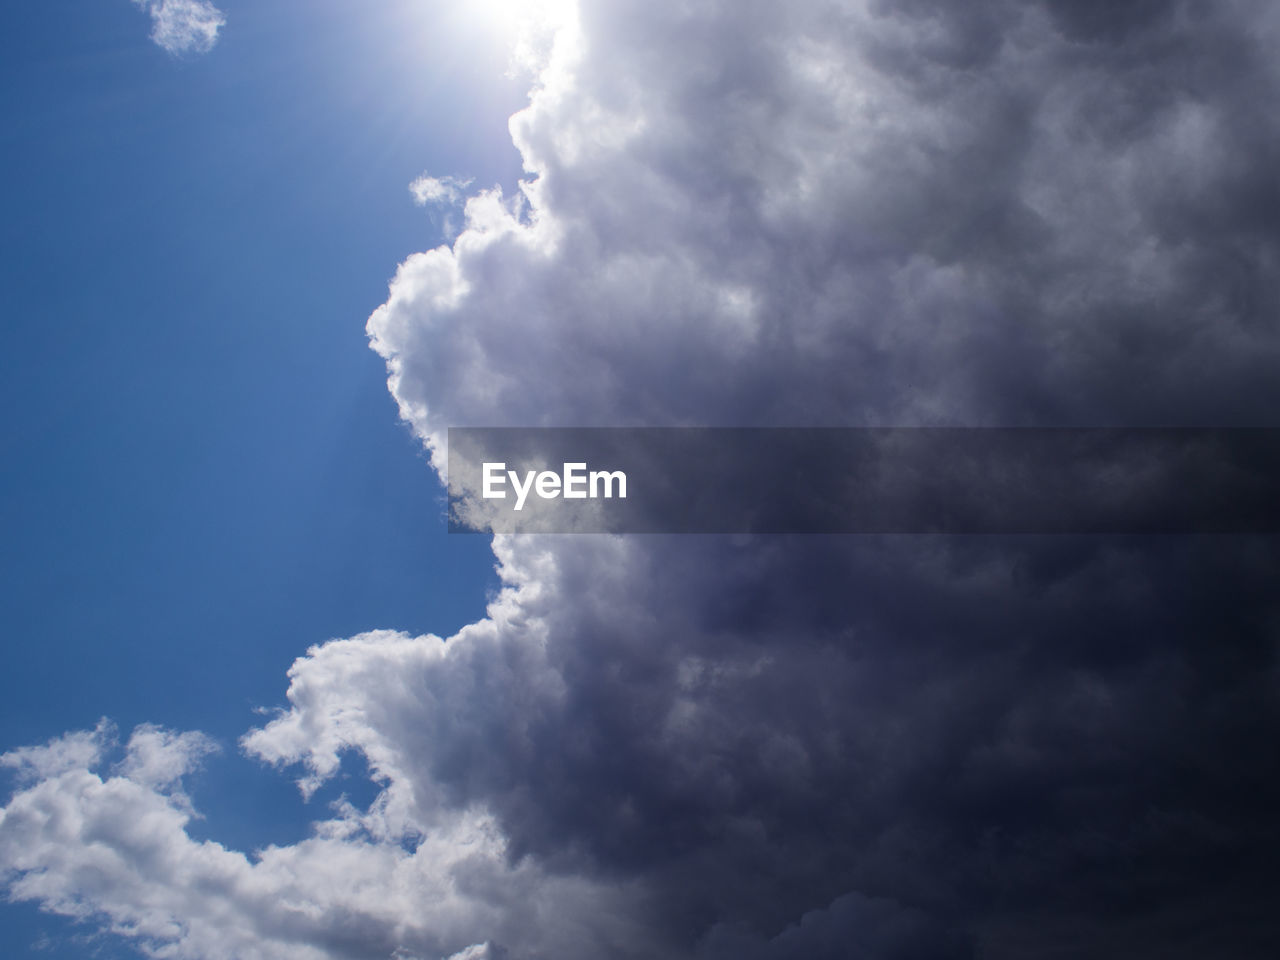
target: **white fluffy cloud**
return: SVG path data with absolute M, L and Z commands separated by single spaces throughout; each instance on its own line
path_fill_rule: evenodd
M 345 751 L 363 754 L 381 791 L 368 809 L 343 808 L 305 842 L 248 857 L 187 836 L 190 803 L 178 786 L 205 741 L 145 727 L 104 780 L 100 731 L 7 755 L 25 777 L 0 821 L 0 856 L 16 896 L 96 917 L 162 955 L 200 957 L 831 958 L 967 957 L 979 941 L 989 955 L 1222 956 L 1220 898 L 1233 897 L 1233 919 L 1269 915 L 1266 804 L 1273 744 L 1274 549 L 1265 545 L 667 538 L 527 537 L 494 541 L 505 589 L 484 619 L 446 640 L 377 632 L 315 646 L 290 671 L 287 708 L 242 741 L 249 755 L 298 770 L 305 793 L 335 774 Z M 618 0 L 587 4 L 558 31 L 529 105 L 510 125 L 530 176 L 515 198 L 490 189 L 465 200 L 465 228 L 451 244 L 408 257 L 367 327 L 401 411 L 442 466 L 448 425 L 1257 422 L 1279 407 L 1280 244 L 1275 183 L 1278 13 L 1273 3 L 851 2 L 657 4 Z M 414 188 L 424 202 L 460 199 L 461 182 L 423 177 Z M 1177 931 L 1192 916 L 1212 948 Z
M 5 754 L 4 763 L 18 768 L 26 781 L 0 813 L 0 854 L 14 899 L 38 901 L 47 910 L 100 923 L 104 929 L 128 937 L 148 956 L 219 960 L 275 960 L 369 956 L 479 960 L 490 956 L 485 935 L 523 942 L 533 955 L 562 956 L 582 943 L 611 944 L 629 932 L 610 925 L 618 910 L 619 892 L 603 885 L 545 875 L 533 863 L 510 863 L 493 820 L 477 810 L 437 816 L 423 833 L 379 803 L 366 812 L 343 808 L 334 819 L 316 822 L 313 837 L 286 847 L 272 846 L 248 856 L 210 841 L 195 842 L 185 830 L 193 813 L 178 782 L 210 747 L 202 737 L 145 727 L 134 732 L 118 765 L 108 765 L 114 746 L 108 726 L 90 734 L 73 734 L 42 747 Z M 388 638 L 365 637 L 350 642 L 375 646 Z
M 227 22 L 220 10 L 207 0 L 134 0 L 135 4 L 144 9 L 150 14 L 153 24 L 151 39 L 170 54 L 207 53 L 217 42 L 219 30 Z

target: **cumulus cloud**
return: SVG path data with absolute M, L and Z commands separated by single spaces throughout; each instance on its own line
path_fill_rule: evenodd
M 217 43 L 219 29 L 226 24 L 225 17 L 214 5 L 206 0 L 133 0 L 137 5 L 150 13 L 153 25 L 150 39 L 171 54 L 206 53 Z
M 535 955 L 558 956 L 585 943 L 609 944 L 626 932 L 609 928 L 621 890 L 543 874 L 532 863 L 510 863 L 492 819 L 479 812 L 434 818 L 429 832 L 408 834 L 405 822 L 392 822 L 380 807 L 361 813 L 346 806 L 333 819 L 317 822 L 312 838 L 286 847 L 271 846 L 247 856 L 210 841 L 195 842 L 185 829 L 193 813 L 175 779 L 190 771 L 208 746 L 202 737 L 145 727 L 135 731 L 112 775 L 104 772 L 113 744 L 102 736 L 70 735 L 48 745 L 5 755 L 7 763 L 40 772 L 40 779 L 17 791 L 0 813 L 0 854 L 14 899 L 36 901 L 52 912 L 100 923 L 104 929 L 131 938 L 147 956 L 250 960 L 350 957 L 461 958 L 472 960 L 494 956 L 476 935 L 481 931 L 520 942 Z
M 1258 319 L 1274 310 L 1273 241 L 1248 207 L 1269 205 L 1267 119 L 1248 90 L 1274 82 L 1263 50 L 1277 18 L 1264 6 L 1232 6 L 1212 15 L 1184 5 L 1160 6 L 1143 21 L 1064 13 L 1059 5 L 986 4 L 966 15 L 918 3 L 758 7 L 725 28 L 713 4 L 658 21 L 625 4 L 591 5 L 582 13 L 588 42 L 562 45 L 530 109 L 514 118 L 513 131 L 536 181 L 525 189 L 531 211 L 481 206 L 460 242 L 406 260 L 386 306 L 369 321 L 375 347 L 388 358 L 403 411 L 430 438 L 446 423 L 670 423 L 1064 423 L 1257 422 L 1274 399 L 1275 337 Z M 496 273 L 520 282 L 471 284 Z
M 16 894 L 200 956 L 217 956 L 210 917 L 236 933 L 238 956 L 408 956 L 752 958 L 1257 957 L 1274 955 L 1280 702 L 1275 538 L 524 537 L 494 539 L 504 589 L 483 620 L 444 640 L 381 631 L 316 646 L 291 668 L 287 707 L 242 740 L 249 755 L 293 770 L 311 795 L 353 750 L 365 758 L 380 793 L 367 809 L 342 808 L 307 841 L 250 858 L 189 839 L 173 778 L 199 742 L 146 729 L 110 779 L 94 772 L 91 734 L 11 754 L 25 778 L 0 820 L 1 855 Z M 401 411 L 443 469 L 448 425 L 1259 424 L 1279 410 L 1280 197 L 1275 188 L 1278 11 L 1261 0 L 1129 4 L 942 0 L 659 5 L 619 0 L 586 5 L 561 24 L 527 108 L 510 125 L 529 175 L 514 198 L 490 189 L 465 201 L 465 228 L 451 244 L 408 257 L 367 327 Z M 152 816 L 163 852 L 81 827 L 111 802 Z M 458 186 L 432 179 L 426 200 Z

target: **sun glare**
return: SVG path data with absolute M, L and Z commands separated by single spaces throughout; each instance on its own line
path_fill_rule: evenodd
M 499 35 L 508 49 L 510 56 L 510 67 L 514 71 L 536 68 L 545 60 L 545 56 L 558 31 L 572 22 L 577 16 L 577 0 L 479 0 L 468 7 L 470 17 L 482 23 L 485 29 Z

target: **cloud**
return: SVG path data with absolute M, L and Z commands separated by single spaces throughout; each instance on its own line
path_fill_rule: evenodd
M 232 930 L 238 955 L 560 958 L 1006 957 L 1255 957 L 1275 954 L 1277 760 L 1277 542 L 1266 538 L 616 537 L 496 537 L 503 590 L 482 620 L 445 639 L 379 631 L 315 646 L 290 669 L 287 707 L 242 740 L 249 755 L 294 771 L 311 795 L 351 750 L 365 757 L 380 793 L 367 809 L 341 808 L 305 842 L 250 858 L 189 839 L 170 775 L 198 742 L 147 730 L 113 778 L 93 772 L 87 733 L 9 761 L 29 773 L 0 820 L 1 855 L 16 894 L 200 956 L 218 956 L 213 927 Z M 401 411 L 443 470 L 448 425 L 1262 424 L 1279 406 L 1280 202 L 1275 186 L 1278 12 L 1264 2 L 1129 4 L 882 2 L 664 6 L 622 1 L 585 6 L 558 33 L 528 106 L 510 125 L 529 175 L 514 198 L 492 189 L 466 200 L 465 227 L 451 244 L 408 257 L 367 327 Z M 154 819 L 157 850 L 78 826 L 123 806 Z
M 104 718 L 93 731 L 82 731 L 72 732 L 43 746 L 19 748 L 0 755 L 0 766 L 15 769 L 20 783 L 36 782 L 58 776 L 67 771 L 94 764 L 98 761 L 105 744 L 111 741 L 115 732 L 112 724 Z
M 1263 51 L 1277 19 L 1264 5 L 1231 5 L 1211 14 L 1178 3 L 1142 18 L 1068 13 L 1061 5 L 982 4 L 962 14 L 935 3 L 790 6 L 785 13 L 754 6 L 727 28 L 712 5 L 659 21 L 628 4 L 591 5 L 582 16 L 587 42 L 562 42 L 529 108 L 512 120 L 513 133 L 535 180 L 522 190 L 529 209 L 485 204 L 457 243 L 406 260 L 385 306 L 369 320 L 374 347 L 390 360 L 394 391 L 409 419 L 429 438 L 447 423 L 580 422 L 1120 424 L 1257 422 L 1275 399 L 1276 339 L 1261 321 L 1276 305 L 1267 167 L 1274 125 L 1248 91 L 1275 83 Z
M 460 178 L 448 175 L 439 178 L 431 177 L 425 172 L 409 184 L 409 189 L 417 205 L 431 208 L 433 221 L 438 217 L 443 237 L 451 239 L 456 236 L 460 229 L 456 214 L 464 201 L 465 191 L 473 182 L 473 178 Z
M 463 191 L 474 181 L 470 178 L 460 178 L 449 176 L 434 178 L 424 172 L 409 185 L 409 189 L 419 207 L 439 205 L 448 206 L 459 203 L 463 197 Z
M 286 847 L 269 847 L 249 857 L 210 841 L 194 842 L 185 829 L 192 815 L 188 800 L 171 778 L 189 772 L 208 745 L 201 737 L 144 727 L 134 733 L 114 776 L 101 773 L 110 745 L 100 742 L 94 756 L 75 749 L 75 765 L 69 764 L 68 738 L 22 752 L 18 761 L 45 772 L 43 779 L 18 791 L 0 813 L 0 854 L 14 899 L 39 901 L 46 910 L 99 923 L 104 929 L 131 938 L 148 956 L 251 960 L 275 958 L 390 957 L 493 957 L 473 933 L 482 930 L 523 943 L 537 955 L 563 955 L 576 944 L 610 942 L 609 918 L 619 893 L 603 886 L 543 874 L 533 863 L 509 863 L 491 819 L 477 812 L 435 818 L 429 834 L 408 836 L 378 808 L 361 815 L 346 807 L 332 820 L 317 822 L 313 837 Z
M 206 0 L 134 0 L 135 4 L 144 9 L 150 14 L 153 24 L 151 39 L 168 52 L 174 55 L 209 52 L 217 41 L 220 28 L 226 24 L 224 15 L 211 3 Z
M 905 909 L 892 902 L 850 894 L 837 899 L 828 907 L 806 913 L 799 921 L 768 941 L 738 929 L 716 927 L 708 936 L 704 953 L 708 960 L 786 960 L 803 957 L 807 960 L 842 960 L 849 957 L 894 958 L 898 960 L 958 960 L 972 955 L 963 940 L 938 929 L 921 912 Z

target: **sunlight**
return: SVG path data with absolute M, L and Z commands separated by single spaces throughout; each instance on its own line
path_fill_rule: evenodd
M 572 22 L 577 17 L 577 0 L 479 0 L 468 7 L 469 18 L 482 23 L 484 28 L 500 36 L 510 55 L 509 70 L 514 73 L 536 70 L 543 64 L 558 31 Z

